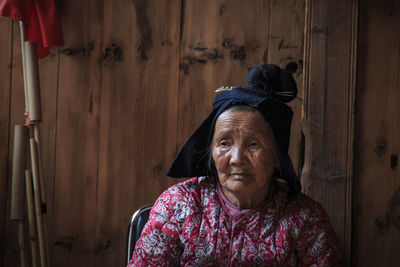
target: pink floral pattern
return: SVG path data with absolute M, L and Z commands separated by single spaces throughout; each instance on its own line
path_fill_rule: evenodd
M 191 179 L 173 186 L 168 189 L 159 197 L 152 210 L 148 221 L 136 246 L 132 259 L 127 266 L 336 266 L 340 265 L 335 236 L 326 213 L 320 204 L 301 193 L 292 199 L 287 199 L 287 186 L 283 180 L 276 179 L 273 185 L 271 198 L 265 205 L 241 217 L 235 221 L 228 215 L 218 196 L 215 184 L 206 177 Z

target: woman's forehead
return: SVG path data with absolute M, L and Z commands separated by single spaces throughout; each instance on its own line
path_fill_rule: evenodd
M 260 133 L 266 135 L 266 137 L 272 138 L 272 133 L 268 124 L 262 115 L 256 110 L 232 110 L 230 109 L 223 112 L 218 118 L 215 125 L 215 136 L 223 132 L 231 132 L 237 130 L 241 130 L 245 132 L 249 132 Z

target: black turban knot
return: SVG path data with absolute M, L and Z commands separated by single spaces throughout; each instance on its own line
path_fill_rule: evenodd
M 237 104 L 248 105 L 258 110 L 270 125 L 277 145 L 277 152 L 280 164 L 282 178 L 287 181 L 289 188 L 288 196 L 292 196 L 301 191 L 301 185 L 293 169 L 292 163 L 288 155 L 288 149 L 290 137 L 290 130 L 293 113 L 290 107 L 285 104 L 295 98 L 297 94 L 297 88 L 296 83 L 292 76 L 288 71 L 280 69 L 278 66 L 271 64 L 263 64 L 250 70 L 248 77 L 248 88 L 242 87 L 235 87 L 231 90 L 220 93 L 215 98 L 211 112 L 185 144 L 170 167 L 167 175 L 175 178 L 205 176 L 210 173 L 208 162 L 208 158 L 210 151 L 211 142 L 213 137 L 215 121 L 224 110 L 233 105 Z

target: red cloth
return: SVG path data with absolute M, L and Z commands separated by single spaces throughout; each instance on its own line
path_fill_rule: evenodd
M 153 207 L 149 219 L 135 247 L 132 259 L 127 267 L 140 266 L 303 266 L 341 266 L 341 262 L 334 233 L 326 213 L 320 204 L 301 193 L 292 198 L 287 198 L 288 187 L 285 181 L 276 178 L 271 187 L 270 198 L 261 206 L 242 216 L 236 221 L 231 218 L 218 196 L 215 183 L 205 177 L 188 180 L 171 187 L 161 195 Z
M 4 16 L 23 21 L 27 28 L 28 35 L 27 40 L 35 42 L 37 46 L 38 58 L 40 59 L 48 55 L 52 46 L 64 46 L 64 40 L 61 25 L 57 11 L 55 7 L 54 0 L 0 0 L 0 16 Z

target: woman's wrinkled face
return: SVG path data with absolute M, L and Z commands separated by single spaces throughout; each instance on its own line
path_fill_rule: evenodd
M 258 111 L 234 110 L 227 110 L 220 115 L 216 122 L 212 145 L 212 157 L 215 163 L 219 181 L 223 189 L 228 191 L 233 194 L 237 194 L 250 197 L 254 194 L 266 194 L 272 176 L 274 171 L 277 166 L 277 159 L 272 135 L 271 131 L 263 117 Z

